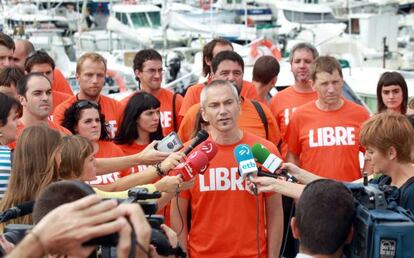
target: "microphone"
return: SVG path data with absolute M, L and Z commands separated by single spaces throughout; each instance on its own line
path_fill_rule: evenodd
M 205 171 L 209 161 L 208 157 L 204 152 L 197 150 L 190 155 L 185 162 L 181 163 L 169 172 L 173 175 L 177 175 L 181 174 L 184 181 L 187 181 L 194 177 L 197 174 L 204 174 Z
M 0 223 L 3 223 L 16 218 L 27 215 L 32 213 L 35 202 L 36 201 L 27 201 L 29 202 L 24 202 L 13 207 L 5 211 L 0 214 Z
M 213 142 L 209 140 L 205 141 L 204 141 L 200 147 L 200 149 L 199 150 L 203 152 L 207 155 L 209 161 L 210 161 L 214 158 L 217 153 L 218 149 L 217 145 Z
M 255 160 L 259 163 L 270 172 L 273 174 L 279 174 L 284 177 L 285 177 L 288 182 L 293 182 L 295 183 L 299 181 L 293 176 L 285 169 L 283 169 L 278 172 L 277 172 L 280 168 L 283 162 L 282 160 L 272 153 L 263 145 L 259 143 L 257 143 L 252 146 L 253 157 L 254 155 Z
M 250 178 L 253 174 L 257 174 L 258 170 L 256 163 L 253 156 L 252 151 L 248 145 L 246 144 L 239 144 L 234 150 L 234 154 L 237 161 L 239 165 L 239 170 L 240 176 Z M 257 188 L 255 184 L 253 184 L 253 188 L 252 189 L 255 195 L 257 195 Z
M 184 151 L 183 151 L 185 155 L 187 155 L 197 146 L 202 142 L 206 140 L 209 136 L 209 135 L 206 130 L 201 129 L 203 130 L 198 131 L 197 134 L 189 146 L 186 147 Z

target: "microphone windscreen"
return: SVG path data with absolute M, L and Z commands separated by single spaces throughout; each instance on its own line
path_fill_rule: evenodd
M 207 166 L 209 161 L 208 157 L 204 152 L 200 151 L 195 151 L 189 156 L 186 162 L 196 173 L 200 173 L 200 171 Z
M 252 152 L 254 157 L 257 162 L 263 164 L 269 156 L 270 155 L 270 151 L 264 146 L 261 144 L 257 143 L 252 146 Z
M 27 201 L 29 202 L 24 202 L 20 204 L 16 205 L 16 207 L 20 209 L 20 216 L 24 216 L 32 213 L 35 202 L 36 201 Z
M 242 176 L 245 176 L 252 173 L 257 173 L 257 168 L 252 152 L 250 148 L 247 144 L 239 144 L 234 150 L 234 154 L 237 161 L 239 165 L 239 171 Z
M 200 148 L 201 151 L 207 155 L 209 161 L 213 159 L 217 153 L 218 149 L 216 144 L 211 141 L 207 140 L 208 141 L 204 141 Z

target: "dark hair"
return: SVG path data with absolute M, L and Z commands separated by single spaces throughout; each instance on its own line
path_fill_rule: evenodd
M 35 72 L 37 73 L 30 73 L 23 76 L 18 82 L 16 86 L 17 90 L 17 93 L 22 96 L 26 96 L 25 95 L 27 91 L 27 85 L 31 78 L 34 77 L 42 77 L 46 79 L 49 83 L 51 86 L 51 83 L 49 79 L 42 73 L 41 73 Z
M 91 186 L 76 180 L 65 180 L 53 183 L 46 187 L 39 195 L 35 202 L 33 210 L 33 221 L 36 225 L 39 221 L 51 211 L 60 206 L 64 204 L 72 202 L 87 196 L 95 193 Z M 69 216 L 71 214 L 66 214 Z
M 341 78 L 343 78 L 342 70 L 341 66 L 337 60 L 337 59 L 331 56 L 320 56 L 314 60 L 310 67 L 310 73 L 311 79 L 315 82 L 317 78 L 316 77 L 318 73 L 327 72 L 325 73 L 333 74 L 335 70 L 337 70 Z
M 206 63 L 206 59 L 210 61 L 213 59 L 213 51 L 216 45 L 229 45 L 233 50 L 233 47 L 230 41 L 227 40 L 222 38 L 215 38 L 206 44 L 203 48 L 203 60 L 202 58 L 203 66 L 203 72 L 204 76 L 206 76 L 210 74 L 211 70 L 210 71 L 210 66 Z
M 342 183 L 328 179 L 321 179 L 312 182 L 306 186 L 297 204 L 295 216 L 298 229 L 300 233 L 300 246 L 310 254 L 322 254 L 326 255 L 335 253 L 345 242 L 348 235 L 352 227 L 355 211 L 354 199 L 350 191 Z
M 69 130 L 73 134 L 77 134 L 75 128 L 81 118 L 81 111 L 87 109 L 95 109 L 98 111 L 101 124 L 101 132 L 99 140 L 108 140 L 110 139 L 108 131 L 108 127 L 105 121 L 105 115 L 101 112 L 101 108 L 99 104 L 95 102 L 87 100 L 79 100 L 74 102 L 70 107 L 66 109 L 64 113 L 64 117 L 61 123 L 61 125 Z
M 294 53 L 298 50 L 304 49 L 310 51 L 312 54 L 314 61 L 317 57 L 318 59 L 319 54 L 317 50 L 314 46 L 309 43 L 303 42 L 302 42 L 293 46 L 290 52 L 289 58 L 289 62 L 292 63 L 293 59 Z
M 40 50 L 36 51 L 35 51 L 29 54 L 25 61 L 24 66 L 25 71 L 29 73 L 31 72 L 33 66 L 37 64 L 45 64 L 45 63 L 49 64 L 52 68 L 53 70 L 55 67 L 55 63 L 54 61 L 47 52 Z
M 149 60 L 158 60 L 162 62 L 162 57 L 156 50 L 152 49 L 143 49 L 136 53 L 136 54 L 133 61 L 133 68 L 134 72 L 137 70 L 142 71 L 144 63 Z M 137 76 L 136 79 L 139 83 L 139 79 Z
M 258 58 L 254 65 L 253 70 L 253 81 L 255 81 L 259 82 L 263 84 L 267 84 L 274 78 L 278 75 L 280 71 L 280 67 L 279 63 L 275 57 L 271 56 L 260 56 L 262 57 Z
M 17 110 L 20 117 L 22 113 L 22 108 L 20 103 L 14 98 L 7 95 L 3 93 L 0 93 L 0 104 L 1 102 L 0 109 L 0 126 L 6 126 L 8 121 L 8 117 L 12 109 L 14 108 L 18 109 Z
M 237 53 L 233 51 L 222 51 L 215 56 L 212 61 L 212 69 L 214 74 L 217 71 L 218 67 L 221 62 L 229 60 L 230 61 L 236 62 L 241 66 L 243 73 L 244 71 L 244 62 L 241 56 Z
M 401 74 L 397 72 L 384 72 L 381 76 L 378 82 L 377 87 L 377 107 L 378 113 L 385 111 L 387 108 L 384 103 L 383 101 L 382 94 L 382 88 L 385 86 L 397 85 L 400 86 L 403 93 L 403 100 L 401 104 L 401 110 L 402 114 L 405 114 L 407 110 L 408 96 L 408 90 L 407 85 L 405 80 Z
M 209 127 L 209 122 L 205 121 L 202 116 L 201 114 L 201 110 L 199 108 L 196 114 L 194 122 L 193 129 L 191 133 L 191 137 L 189 138 L 194 138 L 200 130 L 205 129 L 208 125 Z
M 0 32 L 0 46 L 3 46 L 9 49 L 15 50 L 13 49 L 15 49 L 15 45 L 13 39 L 9 36 L 6 34 L 2 32 Z
M 141 91 L 134 94 L 129 100 L 124 111 L 122 122 L 120 127 L 114 140 L 118 144 L 132 144 L 135 139 L 139 138 L 139 134 L 137 128 L 137 121 L 143 112 L 150 109 L 154 109 L 159 108 L 161 104 L 159 100 L 151 94 Z M 163 136 L 161 125 L 160 121 L 156 132 L 150 134 L 150 140 L 162 140 Z
M 0 85 L 2 86 L 6 86 L 11 87 L 13 84 L 17 89 L 17 84 L 20 79 L 25 75 L 23 70 L 20 68 L 16 66 L 12 66 L 10 67 L 6 67 L 0 70 Z

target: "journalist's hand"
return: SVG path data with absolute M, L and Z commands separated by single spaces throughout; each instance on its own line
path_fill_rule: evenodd
M 93 238 L 110 234 L 115 232 L 119 232 L 122 228 L 126 226 L 126 220 L 121 216 L 121 212 L 117 207 L 117 202 L 113 200 L 101 201 L 101 198 L 95 195 L 91 195 L 74 202 L 62 205 L 52 211 L 48 214 L 34 227 L 33 232 L 39 237 L 39 241 L 49 254 L 61 254 L 80 257 L 87 257 L 93 251 L 95 247 L 87 247 L 81 245 L 83 243 Z
M 149 246 L 151 235 L 151 228 L 140 205 L 134 203 L 132 204 L 123 204 L 119 205 L 117 209 L 118 209 L 123 216 L 128 219 L 128 220 L 132 225 L 135 231 L 139 245 L 137 247 L 137 257 L 147 257 L 149 250 Z M 123 254 L 129 254 L 129 249 L 124 246 L 123 250 Z M 126 237 L 127 233 L 125 231 L 124 234 L 127 242 L 130 243 L 130 238 Z M 120 239 L 120 243 L 124 240 Z M 123 257 L 118 255 L 117 257 Z M 125 251 L 128 250 L 128 252 Z
M 167 172 L 175 167 L 183 161 L 184 161 L 185 155 L 183 152 L 173 152 L 175 153 L 171 153 L 165 160 L 160 163 L 161 169 L 163 172 L 167 173 Z
M 247 182 L 247 186 L 248 186 L 247 190 L 252 194 L 253 194 L 252 188 L 253 186 L 253 182 L 256 186 L 258 191 L 258 193 L 265 192 L 279 192 L 277 191 L 278 185 L 278 181 L 283 181 L 281 180 L 268 177 L 251 177 Z
M 146 148 L 137 154 L 136 155 L 139 161 L 137 163 L 145 165 L 151 165 L 156 164 L 166 159 L 170 154 L 171 153 L 165 152 L 161 152 L 155 149 L 155 145 L 159 142 L 157 141 L 153 141 L 153 142 L 149 144 Z
M 158 191 L 163 192 L 174 193 L 178 189 L 180 185 L 183 181 L 180 175 L 175 175 L 177 176 L 166 176 L 157 181 L 154 185 Z

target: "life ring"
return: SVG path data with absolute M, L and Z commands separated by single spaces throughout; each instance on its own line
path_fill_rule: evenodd
M 116 85 L 118 85 L 120 92 L 124 92 L 127 91 L 127 88 L 123 77 L 119 75 L 116 71 L 108 69 L 106 74 L 108 75 L 106 76 L 113 78 L 114 82 L 115 80 Z
M 201 9 L 206 10 L 210 9 L 212 1 L 213 0 L 200 0 L 200 5 Z
M 263 46 L 268 48 L 271 52 L 274 57 L 275 57 L 279 62 L 282 58 L 281 54 L 278 48 L 272 44 L 273 43 L 269 40 L 264 39 L 259 42 L 254 43 L 251 47 L 250 55 L 255 59 L 259 55 L 258 48 L 259 46 Z

